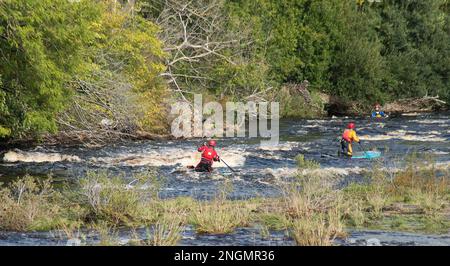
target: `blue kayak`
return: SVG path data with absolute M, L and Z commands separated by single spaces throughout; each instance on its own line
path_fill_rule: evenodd
M 373 159 L 381 157 L 381 152 L 377 151 L 369 151 L 365 152 L 355 152 L 352 157 L 352 159 Z

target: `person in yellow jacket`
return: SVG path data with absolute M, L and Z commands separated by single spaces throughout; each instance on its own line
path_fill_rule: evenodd
M 349 123 L 342 136 L 341 143 L 341 147 L 342 153 L 346 155 L 351 157 L 353 154 L 352 143 L 355 142 L 360 143 L 360 140 L 356 133 L 355 128 L 355 124 L 353 123 Z

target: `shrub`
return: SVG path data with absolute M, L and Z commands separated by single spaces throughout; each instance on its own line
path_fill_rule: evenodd
M 98 220 L 104 220 L 116 225 L 131 225 L 134 223 L 153 221 L 157 216 L 156 209 L 150 204 L 149 197 L 150 190 L 133 188 L 128 187 L 122 176 L 108 177 L 106 173 L 94 173 L 90 172 L 88 176 L 80 181 L 80 187 L 77 193 L 77 201 L 88 210 L 87 219 L 95 221 Z
M 304 155 L 302 154 L 300 154 L 295 157 L 298 167 L 302 169 L 316 169 L 320 168 L 320 163 L 314 160 L 305 159 Z
M 198 208 L 193 213 L 192 222 L 196 227 L 197 233 L 220 234 L 231 233 L 236 227 L 247 225 L 250 219 L 250 211 L 244 206 L 227 202 L 216 199 L 210 202 L 205 202 L 199 203 Z
M 147 230 L 147 239 L 141 242 L 143 245 L 152 246 L 174 246 L 180 241 L 182 237 L 183 227 L 178 219 L 173 220 L 161 219 L 157 223 L 153 225 L 152 230 Z
M 51 184 L 51 178 L 42 180 L 30 176 L 26 176 L 16 181 L 15 181 L 8 186 L 0 190 L 0 200 L 2 204 L 0 211 L 0 230 L 22 231 L 33 230 L 48 230 L 56 227 L 58 223 L 62 220 L 62 209 L 55 199 L 61 196 L 53 188 Z
M 332 242 L 336 236 L 336 232 L 333 225 L 332 220 L 326 218 L 327 215 L 323 213 L 318 213 L 306 218 L 297 219 L 293 222 L 292 233 L 294 239 L 298 245 L 303 246 L 330 246 Z

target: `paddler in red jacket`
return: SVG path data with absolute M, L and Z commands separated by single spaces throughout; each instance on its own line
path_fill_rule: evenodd
M 210 172 L 212 171 L 212 167 L 213 161 L 220 161 L 220 159 L 215 150 L 216 142 L 217 141 L 211 140 L 206 144 L 205 142 L 203 146 L 202 146 L 198 148 L 198 152 L 202 152 L 202 155 L 201 160 L 197 166 L 195 168 L 196 171 L 201 172 L 206 172 L 204 171 Z

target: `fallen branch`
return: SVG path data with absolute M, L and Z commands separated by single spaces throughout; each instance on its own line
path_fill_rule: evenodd
M 413 98 L 401 99 L 385 105 L 385 112 L 398 113 L 402 113 L 425 112 L 431 112 L 435 111 L 444 110 L 448 108 L 448 104 L 444 101 L 439 99 L 439 96 L 429 97 L 431 96 L 427 96 L 420 98 Z

